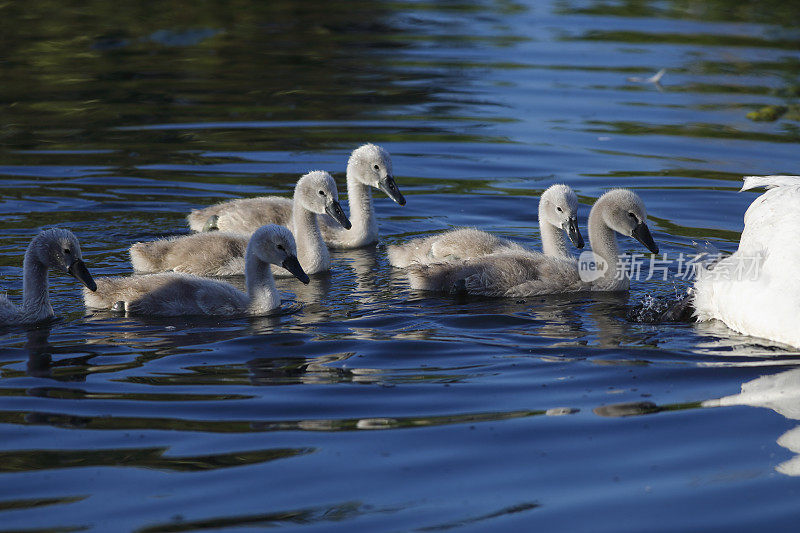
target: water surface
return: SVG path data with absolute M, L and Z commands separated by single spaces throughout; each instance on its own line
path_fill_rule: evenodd
M 188 232 L 184 219 L 189 210 L 229 198 L 270 194 L 290 195 L 298 175 L 317 167 L 331 171 L 343 188 L 347 156 L 361 142 L 378 142 L 392 154 L 397 182 L 409 201 L 404 208 L 375 192 L 382 241 L 373 248 L 333 252 L 333 270 L 304 285 L 283 279 L 284 311 L 275 317 L 156 320 L 86 312 L 73 279 L 51 275 L 51 296 L 59 319 L 48 324 L 0 331 L 0 529 L 47 531 L 146 531 L 255 530 L 270 526 L 327 531 L 508 531 L 512 530 L 635 531 L 794 529 L 798 516 L 800 352 L 735 333 L 718 324 L 650 324 L 630 320 L 637 305 L 676 295 L 688 285 L 672 262 L 666 279 L 635 280 L 629 295 L 572 295 L 517 300 L 471 299 L 414 292 L 386 260 L 385 245 L 456 226 L 478 226 L 538 247 L 537 198 L 552 182 L 567 182 L 578 192 L 584 221 L 595 198 L 611 187 L 633 187 L 646 202 L 654 236 L 667 258 L 694 253 L 693 242 L 709 240 L 725 252 L 735 249 L 752 193 L 738 193 L 743 174 L 796 173 L 800 123 L 787 116 L 757 123 L 745 115 L 764 106 L 800 104 L 799 2 L 668 1 L 288 2 L 59 3 L 37 0 L 0 5 L 0 105 L 0 208 L 4 224 L 0 252 L 3 289 L 19 300 L 24 249 L 40 228 L 57 225 L 76 232 L 93 275 L 130 274 L 126 250 L 132 242 Z M 660 85 L 629 82 L 667 68 Z M 623 240 L 625 251 L 646 253 L 634 240 Z

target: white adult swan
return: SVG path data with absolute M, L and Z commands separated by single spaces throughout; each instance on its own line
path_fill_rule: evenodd
M 494 253 L 512 253 L 529 251 L 526 248 L 514 242 L 474 228 L 461 228 L 428 237 L 415 239 L 399 245 L 392 245 L 387 248 L 387 253 L 390 264 L 395 267 L 404 268 L 413 263 L 427 264 L 470 259 Z M 569 258 L 570 254 L 564 236 L 564 232 L 578 249 L 585 245 L 577 224 L 578 200 L 573 190 L 566 185 L 557 184 L 551 186 L 541 195 L 538 208 L 538 217 L 542 242 L 542 250 L 545 255 Z
M 245 274 L 245 253 L 250 236 L 228 232 L 204 232 L 191 235 L 134 244 L 129 250 L 132 266 L 136 272 L 159 272 L 168 271 L 181 272 L 204 276 L 227 276 Z M 329 270 L 331 263 L 329 251 L 321 236 L 317 214 L 330 214 L 344 229 L 351 226 L 338 201 L 338 194 L 335 181 L 326 171 L 312 171 L 299 178 L 294 191 L 291 227 L 297 247 L 297 255 L 301 266 L 308 275 Z M 293 274 L 279 267 L 274 274 L 286 276 Z
M 744 218 L 745 225 L 737 251 L 708 268 L 698 270 L 692 294 L 692 300 L 697 321 L 720 320 L 730 328 L 744 334 L 769 339 L 800 348 L 800 278 L 797 273 L 800 262 L 800 176 L 746 176 L 742 190 L 766 186 L 769 190 L 754 200 L 746 211 Z
M 372 200 L 371 186 L 380 189 L 401 206 L 406 202 L 395 182 L 392 171 L 392 162 L 388 152 L 381 147 L 373 144 L 365 144 L 352 152 L 347 165 L 347 184 L 351 229 L 345 230 L 326 216 L 321 216 L 319 220 L 323 237 L 329 247 L 343 249 L 364 247 L 378 240 L 378 227 Z M 197 231 L 214 229 L 231 232 L 249 234 L 262 224 L 272 223 L 289 226 L 291 222 L 292 205 L 289 199 L 271 196 L 255 198 L 232 200 L 194 211 L 187 217 L 191 229 Z
M 408 269 L 409 280 L 413 289 L 453 292 L 490 296 L 525 297 L 546 294 L 587 291 L 623 291 L 629 289 L 629 279 L 626 272 L 618 269 L 619 248 L 615 232 L 635 238 L 653 253 L 658 253 L 658 248 L 649 232 L 645 207 L 638 195 L 628 190 L 616 189 L 607 192 L 599 198 L 591 209 L 588 225 L 590 243 L 598 269 L 594 272 L 580 274 L 578 261 L 574 258 L 554 257 L 535 252 L 498 253 L 472 259 L 458 263 L 443 263 L 427 265 L 412 264 Z
M 84 299 L 86 307 L 96 309 L 111 309 L 132 314 L 159 316 L 202 315 L 217 316 L 246 315 L 258 316 L 266 314 L 280 306 L 281 301 L 270 268 L 270 264 L 282 265 L 304 283 L 308 283 L 309 279 L 297 260 L 295 243 L 291 233 L 287 228 L 275 225 L 266 225 L 256 231 L 250 239 L 246 253 L 245 278 L 247 294 L 224 282 L 180 273 L 163 273 L 124 277 L 97 278 L 97 292 L 84 291 Z
M 51 318 L 55 315 L 48 296 L 48 270 L 52 268 L 68 274 L 79 280 L 91 291 L 96 290 L 96 285 L 83 261 L 79 242 L 73 233 L 64 229 L 53 228 L 42 231 L 31 240 L 24 256 L 23 265 L 23 288 L 22 307 L 17 307 L 4 295 L 0 295 L 0 326 L 4 325 L 33 323 Z

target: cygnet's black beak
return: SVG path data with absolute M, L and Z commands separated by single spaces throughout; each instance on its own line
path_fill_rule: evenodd
M 83 283 L 89 290 L 93 292 L 97 290 L 97 286 L 90 273 L 82 260 L 76 258 L 70 265 L 67 270 L 70 275 Z
M 637 240 L 647 248 L 651 253 L 658 253 L 659 249 L 657 245 L 654 241 L 648 227 L 644 222 L 640 222 L 635 227 L 632 232 L 631 236 Z
M 568 237 L 575 247 L 579 248 L 579 249 L 584 247 L 584 240 L 580 232 L 578 225 L 577 217 L 571 217 L 568 221 L 563 224 L 562 229 L 567 233 Z
M 379 180 L 378 185 L 381 190 L 395 202 L 402 206 L 405 205 L 406 201 L 396 184 L 393 176 L 388 175 L 383 179 Z
M 352 226 L 349 220 L 338 201 L 334 200 L 328 205 L 325 208 L 326 213 L 335 219 L 343 227 L 347 230 L 351 229 Z
M 283 262 L 281 266 L 287 270 L 295 276 L 299 280 L 305 284 L 309 284 L 310 280 L 307 274 L 305 273 L 296 256 L 290 254 Z

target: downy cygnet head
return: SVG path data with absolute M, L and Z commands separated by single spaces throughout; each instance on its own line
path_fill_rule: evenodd
M 329 173 L 324 171 L 313 171 L 304 175 L 298 181 L 295 190 L 295 196 L 299 196 L 302 206 L 309 211 L 320 214 L 327 213 L 346 229 L 351 229 L 351 223 L 338 202 L 338 193 L 335 181 Z
M 95 291 L 97 287 L 83 260 L 80 246 L 78 240 L 73 233 L 68 230 L 57 228 L 52 228 L 43 231 L 32 240 L 29 246 L 35 260 L 51 269 L 60 271 L 74 277 L 86 286 L 90 291 Z
M 400 205 L 405 205 L 406 201 L 396 184 L 393 176 L 391 159 L 389 153 L 381 147 L 373 144 L 366 144 L 353 151 L 349 160 L 347 172 L 363 184 L 377 188 L 381 190 L 394 201 Z
M 578 211 L 578 200 L 576 195 L 570 187 L 562 184 L 557 184 L 550 187 L 544 192 L 540 198 L 540 216 L 544 216 L 546 222 L 563 230 L 576 248 L 583 248 L 584 244 L 584 240 L 579 230 L 577 217 Z
M 254 233 L 250 240 L 250 246 L 254 247 L 253 251 L 260 260 L 266 263 L 280 265 L 291 273 L 304 284 L 308 284 L 310 280 L 298 261 L 295 240 L 290 230 L 285 227 L 273 224 L 269 224 L 261 227 Z
M 644 204 L 638 195 L 631 191 L 624 189 L 615 189 L 604 194 L 598 201 L 604 203 L 603 219 L 608 226 L 617 232 L 634 238 L 642 244 L 652 253 L 658 253 L 659 249 L 654 241 L 647 225 L 647 214 Z

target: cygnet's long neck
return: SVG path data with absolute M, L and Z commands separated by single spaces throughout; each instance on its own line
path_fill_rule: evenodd
M 569 252 L 563 230 L 549 222 L 546 217 L 544 202 L 540 201 L 538 214 L 541 238 L 542 240 L 542 250 L 545 255 L 560 257 L 569 257 Z
M 360 182 L 355 176 L 356 171 L 348 168 L 347 177 L 347 183 L 349 210 L 349 219 L 352 225 L 350 230 L 339 229 L 347 235 L 347 240 L 352 242 L 357 246 L 371 243 L 378 239 L 378 227 L 373 205 L 371 187 Z
M 55 315 L 49 300 L 48 289 L 48 266 L 35 257 L 34 247 L 36 243 L 32 242 L 26 252 L 23 264 L 23 301 L 22 312 L 27 320 L 36 321 L 48 318 Z
M 319 228 L 316 214 L 306 209 L 296 200 L 293 210 L 293 232 L 297 248 L 297 257 L 306 274 L 313 274 L 330 269 L 330 255 Z
M 627 272 L 616 272 L 619 258 L 619 247 L 614 230 L 607 225 L 603 215 L 605 210 L 611 207 L 609 203 L 605 198 L 600 198 L 591 209 L 588 221 L 589 240 L 592 251 L 604 259 L 607 266 L 602 277 L 593 283 L 600 286 L 605 290 L 626 290 L 630 287 Z
M 256 256 L 249 243 L 246 253 L 245 270 L 245 277 L 249 302 L 249 312 L 254 315 L 262 315 L 280 306 L 281 300 L 272 274 L 270 265 Z

